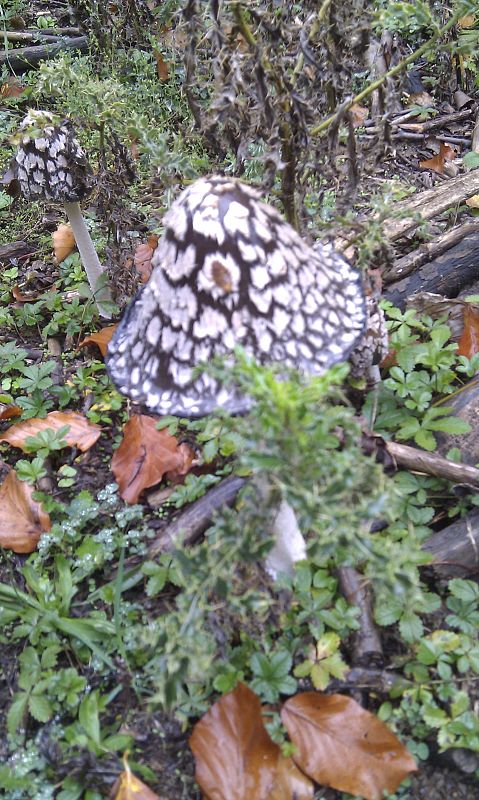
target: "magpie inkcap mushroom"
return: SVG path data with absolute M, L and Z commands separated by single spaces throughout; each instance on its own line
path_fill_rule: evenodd
M 100 263 L 80 208 L 80 202 L 89 195 L 92 187 L 92 171 L 83 150 L 75 137 L 72 124 L 69 120 L 57 121 L 51 113 L 44 111 L 30 110 L 23 120 L 17 137 L 18 149 L 11 166 L 11 177 L 18 182 L 19 191 L 27 199 L 37 200 L 41 199 L 63 203 L 70 223 L 88 280 L 98 306 L 100 315 L 107 318 L 111 316 L 106 307 L 102 305 L 102 301 L 111 301 L 110 292 L 100 279 L 105 271 Z
M 154 267 L 151 278 L 132 301 L 110 342 L 106 365 L 112 379 L 121 392 L 157 413 L 199 418 L 220 407 L 234 414 L 246 411 L 251 401 L 232 387 L 224 387 L 205 372 L 193 377 L 193 369 L 215 356 L 230 354 L 237 344 L 263 364 L 275 362 L 318 375 L 336 363 L 346 359 L 363 332 L 366 316 L 361 276 L 331 245 L 309 246 L 273 207 L 262 202 L 258 190 L 238 180 L 222 177 L 201 178 L 183 191 L 164 218 L 164 233 L 151 260 Z

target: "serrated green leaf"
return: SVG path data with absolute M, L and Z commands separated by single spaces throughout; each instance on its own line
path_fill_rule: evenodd
M 15 735 L 23 727 L 23 723 L 27 708 L 29 697 L 28 692 L 20 692 L 15 695 L 12 703 L 10 706 L 7 716 L 7 728 L 10 735 Z
M 31 694 L 28 703 L 28 708 L 31 715 L 39 722 L 45 723 L 53 716 L 53 707 L 49 699 L 44 695 L 37 695 Z

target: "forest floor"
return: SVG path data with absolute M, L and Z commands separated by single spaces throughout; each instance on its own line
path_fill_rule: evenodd
M 463 50 L 447 41 L 436 61 L 426 51 L 401 85 L 385 81 L 385 93 L 354 104 L 347 126 L 340 115 L 317 159 L 324 164 L 325 182 L 316 175 L 296 139 L 298 210 L 289 204 L 282 151 L 261 134 L 234 150 L 242 123 L 250 136 L 248 112 L 256 104 L 238 65 L 247 50 L 249 28 L 243 17 L 225 12 L 222 31 L 230 46 L 231 72 L 248 99 L 224 113 L 233 82 L 220 91 L 221 75 L 215 73 L 215 105 L 201 65 L 193 99 L 188 67 L 192 31 L 184 3 L 95 4 L 51 2 L 9 3 L 0 12 L 7 45 L 0 81 L 0 167 L 7 172 L 20 122 L 31 107 L 73 118 L 83 147 L 92 154 L 95 182 L 85 209 L 88 226 L 115 290 L 111 321 L 100 320 L 60 204 L 14 200 L 8 178 L 0 195 L 0 649 L 0 795 L 10 800 L 199 799 L 190 735 L 215 702 L 243 682 L 256 692 L 270 716 L 269 734 L 292 755 L 278 712 L 286 698 L 312 689 L 354 698 L 377 720 L 384 720 L 415 756 L 420 769 L 386 796 L 391 800 L 471 800 L 479 795 L 479 715 L 477 710 L 479 591 L 475 575 L 477 483 L 474 431 L 441 405 L 445 397 L 455 398 L 478 370 L 477 271 L 467 265 L 471 280 L 444 298 L 439 310 L 404 311 L 407 289 L 397 283 L 400 260 L 464 224 L 471 252 L 478 248 L 479 185 L 469 193 L 458 185 L 479 162 L 479 66 L 467 49 L 479 38 L 478 17 L 464 15 L 454 29 Z M 113 327 L 137 289 L 148 280 L 164 213 L 180 190 L 198 176 L 217 172 L 259 183 L 274 204 L 311 239 L 329 236 L 340 246 L 343 233 L 372 293 L 394 301 L 402 310 L 387 308 L 392 352 L 382 366 L 383 388 L 371 390 L 361 378 L 339 391 L 340 370 L 303 400 L 293 381 L 281 393 L 267 369 L 243 364 L 238 377 L 259 401 L 250 418 L 234 420 L 217 415 L 194 421 L 155 417 L 118 394 L 102 363 Z M 294 577 L 276 585 L 261 567 L 270 542 L 263 530 L 272 508 L 245 493 L 231 512 L 244 481 L 262 470 L 287 493 L 308 532 L 308 557 Z M 447 183 L 459 198 L 399 236 L 391 233 L 399 203 Z M 461 518 L 471 545 L 468 565 L 443 557 L 444 573 L 431 567 L 421 545 Z M 472 468 L 464 479 L 451 480 L 438 468 L 403 468 L 386 450 L 391 439 Z M 432 36 L 427 26 L 408 29 L 397 10 L 398 36 L 383 40 L 384 72 Z M 341 80 L 356 94 L 378 74 L 365 69 L 354 43 L 343 65 L 336 65 L 339 106 Z M 363 598 L 359 617 L 342 585 L 342 570 L 352 568 L 372 590 L 377 608 Z M 60 43 L 64 51 L 28 68 L 11 60 L 18 50 Z M 351 798 L 334 779 L 309 783 L 298 796 L 327 800 Z M 152 790 L 115 787 L 127 750 L 133 772 Z M 378 648 L 356 659 L 367 625 L 377 633 Z M 248 20 L 258 36 L 278 35 L 267 13 L 264 29 L 253 12 Z M 216 42 L 207 9 L 197 51 Z M 218 115 L 218 131 L 194 116 L 210 103 Z M 434 257 L 420 287 L 431 292 L 440 270 Z M 302 42 L 303 71 L 314 70 L 311 50 Z M 286 12 L 285 54 L 297 22 Z M 365 452 L 364 439 L 383 455 L 384 468 Z M 348 679 L 349 668 L 364 668 L 368 683 Z M 359 2 L 365 31 L 373 24 L 367 5 Z M 359 749 L 344 770 L 349 778 L 362 758 Z M 386 114 L 373 116 L 374 102 L 386 103 Z M 266 54 L 261 64 L 268 79 L 272 66 Z M 309 129 L 316 123 L 298 102 Z M 310 4 L 296 10 L 303 22 Z

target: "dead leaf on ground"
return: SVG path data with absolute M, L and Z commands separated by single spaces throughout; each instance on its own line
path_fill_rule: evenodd
M 72 253 L 76 246 L 75 238 L 71 226 L 68 224 L 60 224 L 56 230 L 52 234 L 54 255 L 57 262 L 59 264 L 69 255 Z
M 160 796 L 155 793 L 132 773 L 125 761 L 126 769 L 120 774 L 111 791 L 110 797 L 114 800 L 161 800 Z
M 123 440 L 113 456 L 111 468 L 120 489 L 120 496 L 128 503 L 136 503 L 142 491 L 160 482 L 165 474 L 171 475 L 186 474 L 191 465 L 191 449 L 186 445 L 179 445 L 177 439 L 169 434 L 167 430 L 157 430 L 155 419 L 146 415 L 133 415 L 124 427 Z
M 216 702 L 195 726 L 189 743 L 195 757 L 196 769 L 195 776 L 206 798 L 217 800 L 304 800 L 311 800 L 314 794 L 312 782 L 296 768 L 291 759 L 284 759 L 278 746 L 272 741 L 263 724 L 260 701 L 253 691 L 243 684 L 239 684 L 236 688 Z
M 467 206 L 474 209 L 479 208 L 479 195 L 477 194 L 476 194 L 467 199 L 465 202 Z
M 381 800 L 385 792 L 394 793 L 402 781 L 417 768 L 412 755 L 385 724 L 350 698 L 339 694 L 327 695 L 316 692 L 307 692 L 289 699 L 282 708 L 281 718 L 296 749 L 293 758 L 297 765 L 309 776 L 319 783 L 353 795 L 359 795 L 367 800 Z
M 421 168 L 432 170 L 444 175 L 445 160 L 452 160 L 455 158 L 456 154 L 453 148 L 443 142 L 440 142 L 440 150 L 438 154 L 429 159 L 419 162 Z
M 36 302 L 45 292 L 45 288 L 37 289 L 25 292 L 21 289 L 19 285 L 12 286 L 12 294 L 16 302 L 19 303 Z M 56 288 L 52 285 L 51 289 Z
M 463 313 L 464 327 L 463 332 L 458 344 L 457 355 L 465 356 L 470 359 L 479 352 L 479 309 L 466 303 L 463 308 Z
M 19 82 L 17 78 L 13 76 L 9 76 L 1 86 L 0 84 L 0 99 L 5 99 L 19 96 L 25 91 L 25 87 Z
M 27 483 L 19 480 L 15 471 L 11 470 L 0 487 L 0 546 L 12 550 L 17 553 L 30 553 L 35 549 L 41 534 L 50 530 L 51 524 L 49 516 L 43 509 L 42 505 L 32 499 L 33 488 Z
M 102 355 L 105 356 L 107 352 L 109 342 L 118 326 L 118 324 L 108 326 L 86 337 L 79 343 L 78 347 L 83 347 L 92 344 L 97 345 Z
M 165 61 L 161 52 L 155 49 L 153 52 L 157 67 L 157 74 L 160 81 L 167 81 L 169 78 L 169 69 L 168 65 Z
M 8 404 L 0 403 L 0 420 L 7 420 L 21 415 L 22 409 L 17 406 L 13 404 Z
M 48 429 L 57 430 L 64 426 L 69 425 L 69 430 L 63 437 L 69 447 L 76 447 L 83 452 L 89 450 L 96 442 L 101 434 L 101 427 L 91 422 L 81 414 L 76 412 L 68 412 L 52 411 L 44 418 L 34 418 L 14 424 L 6 431 L 0 435 L 0 440 L 25 451 L 25 441 L 28 437 L 37 435 L 41 431 Z
M 141 283 L 147 283 L 151 274 L 152 269 L 151 260 L 155 249 L 158 243 L 158 236 L 152 235 L 148 237 L 147 243 L 138 244 L 134 254 L 134 264 L 136 271 L 140 277 Z
M 365 107 L 363 107 L 356 103 L 354 103 L 349 110 L 350 115 L 352 120 L 353 127 L 358 127 L 362 126 L 369 115 L 369 110 Z

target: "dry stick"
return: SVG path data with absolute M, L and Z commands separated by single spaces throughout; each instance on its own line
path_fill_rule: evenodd
M 343 566 L 338 568 L 339 587 L 348 604 L 356 606 L 359 610 L 358 620 L 360 627 L 353 635 L 353 664 L 358 665 L 369 665 L 373 662 L 383 662 L 383 651 L 380 637 L 374 622 L 371 598 L 367 582 L 364 577 L 353 568 L 348 566 Z
M 401 280 L 409 275 L 416 269 L 428 262 L 441 255 L 463 239 L 465 236 L 479 231 L 479 222 L 466 222 L 434 239 L 421 245 L 418 249 L 400 258 L 396 259 L 391 269 L 384 273 L 383 278 L 385 284 L 389 284 L 397 280 Z
M 416 132 L 426 132 L 436 128 L 439 128 L 450 123 L 464 119 L 472 115 L 473 111 L 471 108 L 464 110 L 440 116 L 430 120 L 425 121 L 421 123 L 409 123 L 399 122 L 398 125 L 402 130 Z M 395 122 L 391 122 L 392 127 Z
M 479 168 L 440 184 L 432 189 L 420 193 L 396 204 L 393 212 L 399 217 L 384 223 L 384 234 L 390 241 L 394 241 L 415 228 L 425 219 L 431 219 L 479 192 Z
M 372 83 L 367 87 L 352 98 L 347 102 L 346 111 L 355 104 L 359 103 L 384 84 L 387 79 L 401 73 L 407 66 L 415 61 L 430 49 L 431 45 L 454 27 L 463 14 L 460 12 L 456 12 L 446 25 L 436 31 L 436 33 L 423 45 L 398 64 Z M 336 119 L 336 113 L 335 113 L 311 130 L 311 135 L 316 136 L 324 133 Z
M 387 451 L 398 465 L 410 471 L 420 472 L 457 483 L 479 486 L 479 470 L 471 466 L 454 462 L 439 455 L 388 440 L 385 444 Z

